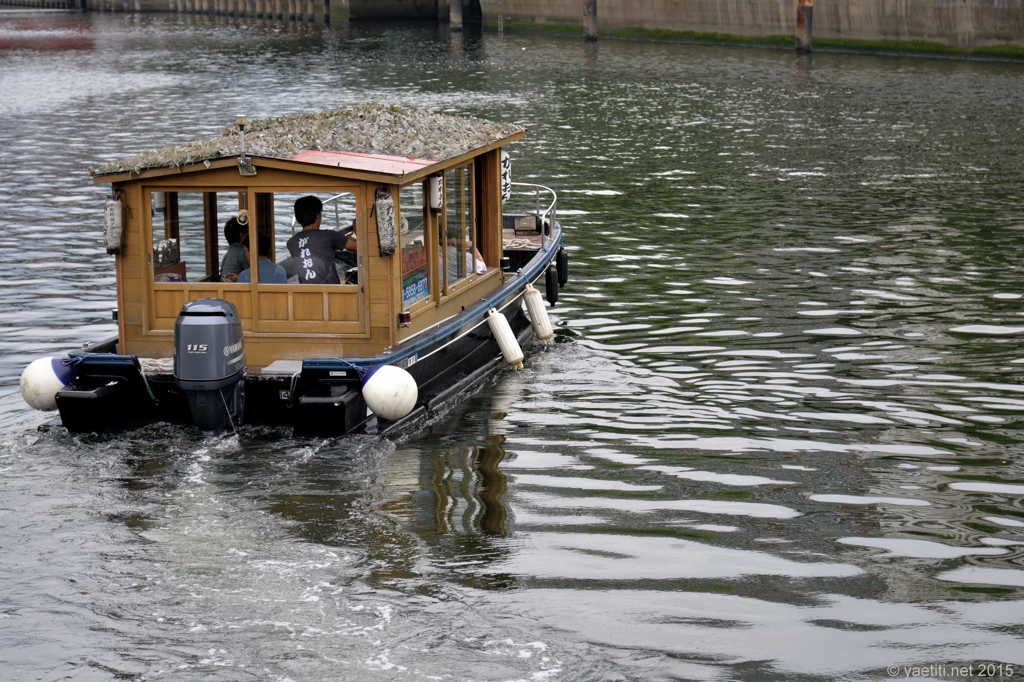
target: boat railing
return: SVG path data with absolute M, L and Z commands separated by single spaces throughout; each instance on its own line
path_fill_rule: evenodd
M 534 206 L 532 213 L 540 219 L 540 225 L 543 241 L 543 247 L 547 249 L 554 237 L 554 226 L 556 221 L 557 201 L 557 194 L 553 189 L 539 184 L 529 183 L 512 182 L 513 198 L 509 203 L 514 203 L 517 196 L 521 199 L 532 198 Z M 531 212 L 527 208 L 527 214 Z
M 330 204 L 334 205 L 335 229 L 340 229 L 341 227 L 339 201 L 342 197 L 351 196 L 351 192 L 348 192 L 337 194 L 323 201 L 324 212 L 326 212 Z M 297 219 L 292 216 L 290 225 L 291 229 L 291 233 L 294 237 L 296 231 Z

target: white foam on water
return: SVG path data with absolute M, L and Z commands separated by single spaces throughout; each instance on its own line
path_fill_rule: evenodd
M 661 490 L 663 485 L 636 485 L 623 482 L 588 478 L 538 475 L 534 474 L 513 474 L 516 484 L 546 487 L 579 489 L 584 490 L 633 491 L 637 492 Z
M 963 548 L 930 541 L 893 538 L 869 538 L 845 537 L 835 540 L 840 544 L 882 549 L 888 553 L 884 556 L 918 558 L 951 559 L 965 556 L 980 555 L 990 556 L 1006 554 L 1007 550 L 995 548 Z
M 736 278 L 720 276 L 710 279 L 703 280 L 704 283 L 716 285 L 726 285 L 735 286 L 753 283 L 751 281 L 735 279 Z
M 748 336 L 750 333 L 740 330 L 722 330 L 720 331 L 714 331 L 697 333 L 693 336 L 706 337 L 729 337 Z
M 949 331 L 967 334 L 984 335 L 996 336 L 1003 335 L 1012 335 L 1024 333 L 1024 327 L 1015 327 L 991 325 L 967 325 L 953 328 Z
M 618 534 L 533 532 L 522 534 L 514 554 L 483 569 L 488 573 L 507 573 L 545 578 L 565 578 L 585 580 L 666 580 L 686 578 L 697 579 L 729 579 L 752 575 L 776 575 L 794 577 L 848 577 L 863 574 L 862 569 L 846 564 L 818 562 L 795 562 L 762 552 L 718 547 L 685 539 Z
M 789 519 L 801 516 L 800 512 L 785 506 L 772 504 L 709 500 L 657 500 L 590 497 L 558 497 L 549 494 L 524 492 L 515 496 L 519 502 L 540 508 L 563 509 L 606 509 L 643 514 L 656 511 L 686 511 L 758 518 Z
M 725 485 L 744 486 L 773 485 L 790 485 L 796 483 L 792 481 L 783 481 L 757 476 L 718 473 L 705 471 L 696 471 L 690 468 L 655 465 L 640 466 L 639 469 L 658 471 L 682 479 L 705 482 L 721 483 Z
M 614 196 L 621 195 L 624 193 L 618 190 L 604 189 L 595 190 L 581 189 L 563 189 L 562 192 L 567 193 L 572 193 L 581 194 L 589 196 Z
M 904 506 L 931 506 L 929 501 L 905 498 L 843 495 L 835 494 L 818 494 L 811 495 L 809 499 L 819 502 L 839 504 L 856 505 L 888 504 Z
M 1013 495 L 1024 495 L 1024 485 L 1001 484 L 997 483 L 981 482 L 975 482 L 958 482 L 950 484 L 949 487 L 956 490 L 972 492 L 980 492 Z
M 506 457 L 501 464 L 501 469 L 567 469 L 574 470 L 593 469 L 593 466 L 581 464 L 579 460 L 575 457 L 558 453 L 534 451 L 516 450 L 510 453 L 513 457 Z
M 803 412 L 794 412 L 790 415 L 808 419 L 812 419 L 828 421 L 836 421 L 863 424 L 894 424 L 891 420 L 868 415 L 847 413 L 825 413 Z
M 862 332 L 853 329 L 840 327 L 835 327 L 833 328 L 829 328 L 805 330 L 802 333 L 810 335 L 833 336 L 858 336 L 862 335 Z
M 982 584 L 1019 587 L 1024 587 L 1024 570 L 991 568 L 972 566 L 967 566 L 935 576 L 938 580 L 969 584 Z

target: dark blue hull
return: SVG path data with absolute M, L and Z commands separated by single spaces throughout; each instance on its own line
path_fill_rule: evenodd
M 245 374 L 243 423 L 294 427 L 295 434 L 338 435 L 361 432 L 385 433 L 405 426 L 457 398 L 503 365 L 502 353 L 487 324 L 487 312 L 493 308 L 504 314 L 520 343 L 532 336 L 531 324 L 523 309 L 522 299 L 526 284 L 544 277 L 561 247 L 561 229 L 557 226 L 547 248 L 518 257 L 515 275 L 497 290 L 453 318 L 408 340 L 392 353 L 362 358 L 307 358 L 298 373 L 281 375 Z M 185 396 L 168 373 L 146 374 L 135 356 L 119 355 L 97 348 L 70 355 L 80 358 L 76 380 L 56 395 L 62 424 L 71 432 L 117 432 L 158 421 L 187 425 L 194 422 Z M 410 414 L 395 422 L 379 420 L 367 411 L 356 367 L 371 367 L 388 364 L 404 368 L 415 378 L 418 388 L 418 401 Z M 546 278 L 548 288 L 552 286 L 552 277 Z

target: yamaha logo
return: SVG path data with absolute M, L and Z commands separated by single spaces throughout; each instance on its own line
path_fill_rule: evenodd
M 243 345 L 242 341 L 238 341 L 238 342 L 229 346 L 225 346 L 223 349 L 223 353 L 225 357 L 229 356 L 231 353 L 236 352 L 241 350 Z
M 207 353 L 208 349 L 208 344 L 187 344 L 187 352 L 191 354 L 203 354 Z

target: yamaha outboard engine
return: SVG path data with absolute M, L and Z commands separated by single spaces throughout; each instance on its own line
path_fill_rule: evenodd
M 176 385 L 184 392 L 196 424 L 205 435 L 219 435 L 241 421 L 244 408 L 244 378 L 245 358 L 241 323 L 234 304 L 218 298 L 204 298 L 186 303 L 181 310 L 175 324 L 174 337 L 174 377 Z

